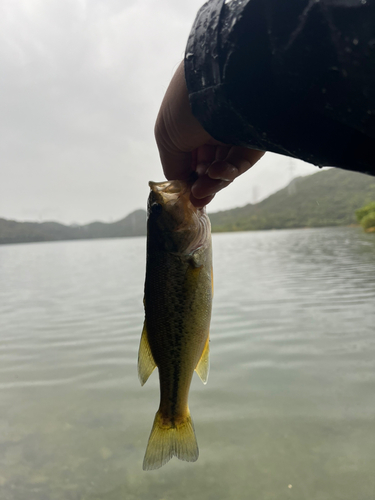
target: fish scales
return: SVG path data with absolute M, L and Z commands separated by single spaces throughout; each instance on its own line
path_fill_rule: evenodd
M 155 367 L 159 369 L 160 393 L 160 404 L 151 433 L 144 461 L 144 469 L 148 470 L 160 467 L 175 455 L 182 460 L 195 461 L 198 457 L 198 448 L 188 406 L 188 394 L 194 369 L 206 384 L 209 366 L 208 348 L 212 298 L 212 265 L 210 223 L 204 209 L 197 209 L 190 204 L 188 186 L 178 181 L 172 181 L 167 183 L 150 183 L 147 253 L 147 258 L 144 303 L 145 309 L 145 321 L 139 353 L 139 376 L 143 386 Z
M 156 364 L 159 368 L 161 399 L 164 404 L 164 415 L 167 411 L 172 420 L 176 416 L 176 407 L 179 402 L 181 411 L 188 402 L 181 395 L 187 396 L 186 384 L 190 384 L 189 376 L 194 370 L 199 360 L 206 338 L 204 320 L 199 320 L 200 316 L 195 313 L 197 302 L 202 302 L 202 298 L 196 290 L 187 290 L 184 283 L 189 264 L 185 264 L 176 256 L 161 255 L 159 259 L 152 259 L 147 275 L 152 276 L 156 273 L 161 282 L 154 280 L 146 285 L 145 304 L 149 317 L 155 318 L 147 327 L 150 345 Z M 168 400 L 173 401 L 171 408 L 166 405 Z

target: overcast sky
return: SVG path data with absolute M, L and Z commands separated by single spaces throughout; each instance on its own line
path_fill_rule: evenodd
M 149 180 L 162 181 L 163 176 L 153 136 L 154 121 L 162 98 L 175 69 L 183 57 L 186 41 L 197 11 L 203 2 L 197 0 L 0 0 L 0 217 L 21 220 L 55 220 L 67 223 L 84 223 L 96 220 L 118 220 L 137 208 L 145 208 Z M 209 212 L 258 201 L 287 184 L 294 176 L 311 174 L 317 171 L 316 167 L 278 155 L 267 154 L 259 164 L 218 195 L 210 205 Z

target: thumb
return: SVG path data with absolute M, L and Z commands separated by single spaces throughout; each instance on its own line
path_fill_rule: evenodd
M 193 170 L 193 166 L 192 153 L 177 152 L 172 152 L 164 150 L 159 149 L 159 153 L 164 173 L 167 180 L 188 180 Z
M 191 111 L 185 79 L 183 63 L 181 63 L 173 77 L 165 95 L 155 125 L 155 137 L 157 144 L 164 173 L 167 179 L 187 179 L 193 170 L 193 152 L 200 146 L 204 144 L 210 139 L 210 135 L 205 131 L 198 121 L 193 115 Z

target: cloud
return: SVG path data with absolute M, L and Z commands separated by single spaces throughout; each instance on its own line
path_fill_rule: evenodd
M 0 217 L 32 220 L 37 212 L 42 219 L 55 218 L 65 222 L 118 219 L 137 208 L 145 206 L 148 191 L 147 180 L 162 180 L 162 173 L 153 136 L 154 121 L 161 101 L 174 70 L 183 56 L 187 37 L 201 2 L 181 0 L 102 0 L 32 0 L 3 0 L 0 9 L 0 151 L 1 158 Z M 228 203 L 222 195 L 223 205 Z M 239 201 L 233 199 L 231 207 Z

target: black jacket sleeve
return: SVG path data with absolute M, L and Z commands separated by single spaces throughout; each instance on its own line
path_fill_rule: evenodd
M 188 41 L 185 57 L 185 74 L 192 111 L 206 130 L 215 138 L 222 142 L 271 151 L 298 158 L 320 166 L 334 166 L 375 175 L 375 0 L 210 0 L 199 11 Z

